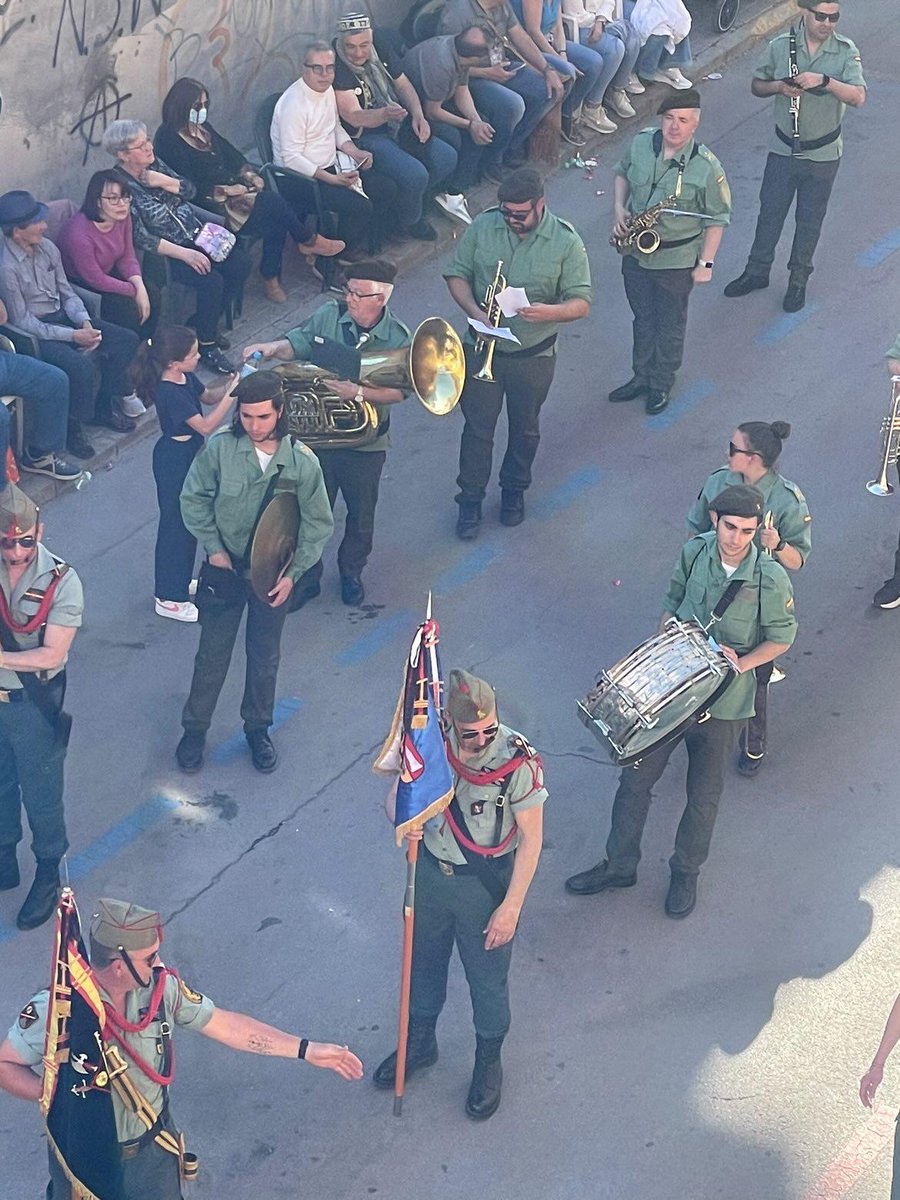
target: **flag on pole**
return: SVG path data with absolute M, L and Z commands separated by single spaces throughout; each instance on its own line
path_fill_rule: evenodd
M 414 636 L 406 666 L 405 675 L 389 734 L 372 768 L 380 774 L 399 775 L 394 815 L 394 826 L 398 846 L 408 830 L 419 827 L 446 808 L 452 798 L 453 784 L 445 749 L 441 720 L 443 689 L 438 650 L 439 624 L 431 615 L 431 598 L 429 594 L 426 617 Z
M 39 1105 L 46 1124 L 50 1148 L 70 1185 L 73 1200 L 125 1200 L 109 1073 L 125 1068 L 114 1049 L 107 1049 L 103 1039 L 106 1017 L 103 999 L 87 958 L 73 891 L 64 887 L 57 911 L 43 1067 L 43 1089 Z

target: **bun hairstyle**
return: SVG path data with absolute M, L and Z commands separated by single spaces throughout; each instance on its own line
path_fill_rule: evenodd
M 759 455 L 764 465 L 768 468 L 774 466 L 781 454 L 783 443 L 791 434 L 791 425 L 784 421 L 776 421 L 771 423 L 752 421 L 738 425 L 738 431 L 744 434 L 751 449 Z

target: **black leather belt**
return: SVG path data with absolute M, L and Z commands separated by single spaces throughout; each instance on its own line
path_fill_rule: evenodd
M 819 138 L 796 142 L 796 149 L 803 152 L 819 149 L 831 144 L 841 136 L 843 126 L 839 126 L 834 130 Z M 776 126 L 775 131 L 778 138 L 785 144 L 793 148 L 795 144 L 793 137 Z

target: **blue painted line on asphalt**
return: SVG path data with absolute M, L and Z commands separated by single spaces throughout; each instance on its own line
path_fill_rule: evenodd
M 353 667 L 367 661 L 397 638 L 400 634 L 405 633 L 411 638 L 423 615 L 410 609 L 404 609 L 380 619 L 374 627 L 335 655 L 335 661 L 341 666 Z
M 436 594 L 446 595 L 472 582 L 487 570 L 500 554 L 499 547 L 485 544 L 465 555 L 461 560 L 438 577 L 434 582 L 433 589 Z
M 703 379 L 696 382 L 677 394 L 670 402 L 669 407 L 659 414 L 647 416 L 644 423 L 645 428 L 652 431 L 659 431 L 671 428 L 683 416 L 697 406 L 714 393 L 715 387 L 711 381 Z
M 532 516 L 540 521 L 556 515 L 571 506 L 581 495 L 601 482 L 604 474 L 603 469 L 593 463 L 574 470 L 570 476 L 554 489 L 540 497 L 532 507 Z
M 247 754 L 246 740 L 243 731 L 239 730 L 234 733 L 212 751 L 209 760 L 217 765 L 227 764 Z M 295 696 L 287 696 L 278 700 L 274 708 L 272 728 L 276 729 L 294 716 L 302 706 L 302 700 Z
M 872 268 L 879 265 L 900 248 L 900 226 L 861 253 L 856 260 L 856 266 L 862 268 Z
M 763 346 L 771 346 L 776 344 L 792 333 L 800 326 L 818 312 L 821 306 L 818 302 L 813 302 L 806 305 L 801 311 L 794 313 L 787 313 L 773 321 L 760 332 L 755 339 L 757 344 Z

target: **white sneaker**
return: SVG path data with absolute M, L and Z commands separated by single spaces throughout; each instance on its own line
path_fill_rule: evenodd
M 155 598 L 155 612 L 159 616 L 187 623 L 197 622 L 199 614 L 198 609 L 191 601 L 175 602 Z
M 677 90 L 685 90 L 693 87 L 693 83 L 682 74 L 678 68 L 670 68 L 663 70 L 658 70 L 654 72 L 646 78 L 653 82 L 659 82 L 672 87 Z
M 607 115 L 603 105 L 591 105 L 585 104 L 582 108 L 580 119 L 581 123 L 598 132 L 605 134 L 610 134 L 616 132 L 618 127 Z
M 135 418 L 143 415 L 146 411 L 146 407 L 135 393 L 133 393 L 122 398 L 119 404 L 120 409 L 124 415 L 131 418 Z
M 455 218 L 468 225 L 472 223 L 472 218 L 468 210 L 465 194 L 457 194 L 439 193 L 434 196 L 435 203 L 448 215 Z
M 188 589 L 189 593 L 189 597 L 193 598 L 196 594 L 197 589 L 198 585 L 198 579 L 195 578 L 190 581 Z
M 632 72 L 624 87 L 624 91 L 632 95 L 637 95 L 645 93 L 646 89 L 636 74 Z
M 629 99 L 627 92 L 623 89 L 608 88 L 605 98 L 606 106 L 610 109 L 618 116 L 626 119 L 635 116 L 636 112 Z

